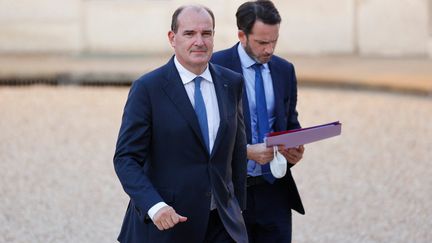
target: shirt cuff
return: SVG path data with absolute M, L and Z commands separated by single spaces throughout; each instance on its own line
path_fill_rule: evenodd
M 162 207 L 167 206 L 169 206 L 164 202 L 160 202 L 158 203 L 153 206 L 148 210 L 148 214 L 152 221 L 153 221 L 154 216 Z

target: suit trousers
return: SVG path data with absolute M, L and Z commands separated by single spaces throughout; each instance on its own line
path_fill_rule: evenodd
M 205 238 L 204 241 L 206 243 L 235 243 L 235 241 L 234 241 L 226 230 L 221 220 L 217 211 L 217 209 L 210 211 L 210 213 L 209 220 Z
M 279 180 L 275 180 L 274 185 L 260 179 L 261 183 L 251 183 L 247 188 L 247 208 L 243 213 L 248 233 L 249 243 L 291 243 L 292 227 L 292 216 L 289 201 L 285 187 L 281 185 Z

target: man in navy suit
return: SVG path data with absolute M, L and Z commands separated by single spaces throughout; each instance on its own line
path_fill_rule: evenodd
M 214 17 L 212 12 L 204 6 L 191 5 L 178 8 L 172 16 L 171 30 L 168 34 L 169 41 L 176 54 L 166 64 L 136 80 L 132 86 L 125 106 L 114 158 L 114 167 L 121 183 L 130 200 L 118 240 L 125 243 L 166 242 L 185 242 L 190 243 L 213 242 L 247 242 L 247 233 L 241 210 L 245 208 L 246 194 L 246 141 L 241 101 L 243 85 L 242 75 L 222 67 L 208 62 L 212 54 L 214 33 Z
M 247 228 L 250 242 L 291 242 L 292 219 L 291 208 L 304 215 L 304 209 L 296 185 L 289 169 L 284 177 L 280 179 L 275 179 L 265 166 L 273 159 L 273 148 L 267 148 L 260 137 L 259 132 L 260 127 L 267 127 L 264 133 L 300 128 L 296 109 L 297 97 L 297 83 L 293 65 L 287 61 L 273 54 L 278 38 L 281 18 L 272 1 L 257 0 L 244 3 L 238 9 L 236 14 L 238 30 L 238 35 L 240 42 L 231 48 L 214 53 L 211 61 L 231 69 L 244 75 L 245 83 L 243 102 L 247 142 L 248 173 L 247 184 L 247 207 L 243 214 Z M 280 145 L 279 150 L 287 160 L 289 168 L 299 162 L 304 152 L 304 147 L 300 146 L 296 148 L 284 148 Z M 260 80 L 264 87 L 259 92 L 256 79 Z M 259 116 L 259 106 L 264 107 L 264 115 Z M 262 93 L 266 96 L 259 101 L 257 93 Z M 266 125 L 261 125 L 260 120 L 264 116 Z

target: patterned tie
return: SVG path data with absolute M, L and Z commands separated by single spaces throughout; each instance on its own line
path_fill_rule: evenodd
M 252 67 L 255 71 L 255 92 L 256 108 L 258 132 L 258 142 L 260 143 L 264 142 L 264 138 L 266 134 L 270 131 L 269 127 L 269 123 L 266 103 L 264 86 L 261 71 L 262 64 L 256 62 Z M 268 182 L 272 183 L 275 181 L 275 177 L 271 173 L 269 163 L 261 166 L 263 176 Z
M 210 152 L 209 143 L 209 133 L 207 120 L 207 116 L 206 109 L 203 97 L 201 92 L 200 85 L 200 84 L 203 79 L 202 77 L 198 76 L 194 79 L 195 84 L 194 99 L 195 105 L 194 109 L 198 119 L 204 141 L 208 151 Z

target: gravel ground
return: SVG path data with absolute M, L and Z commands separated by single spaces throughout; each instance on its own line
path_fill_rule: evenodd
M 299 103 L 300 119 L 304 127 L 339 119 L 343 124 L 342 136 L 307 145 L 304 160 L 292 169 L 306 208 L 306 215 L 293 214 L 293 242 L 305 243 L 316 242 L 401 242 L 432 242 L 432 125 L 432 98 L 379 92 L 299 87 Z M 49 243 L 54 242 L 86 243 L 115 242 L 128 201 L 113 170 L 112 159 L 123 107 L 129 88 L 61 86 L 57 87 L 43 86 L 8 87 L 2 86 L 0 92 L 0 242 L 26 243 L 31 242 Z

